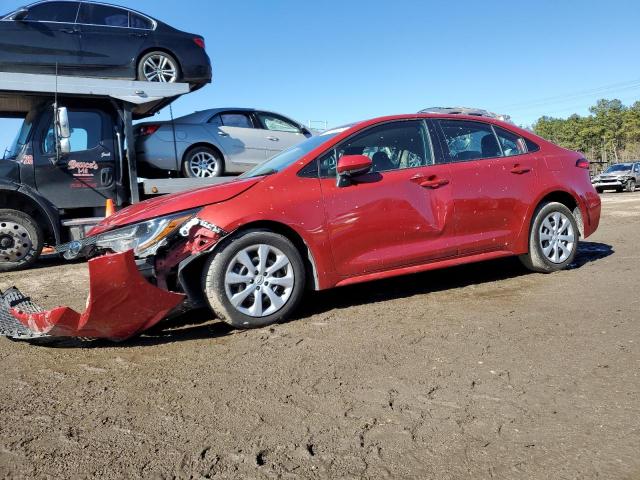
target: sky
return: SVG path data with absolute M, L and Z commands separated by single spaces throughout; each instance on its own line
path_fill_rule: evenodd
M 163 0 L 113 0 L 117 4 L 135 8 L 177 28 L 205 36 L 214 71 L 213 83 L 173 103 L 175 117 L 212 107 L 254 107 L 279 112 L 306 124 L 309 120 L 324 122 L 330 127 L 381 115 L 414 112 L 431 106 L 471 106 L 511 115 L 515 124 L 530 125 L 542 115 L 565 117 L 573 113 L 585 115 L 598 98 L 618 98 L 628 105 L 640 99 L 640 35 L 640 2 L 636 0 L 530 0 L 526 1 L 482 0 L 433 1 L 429 0 L 185 0 L 178 2 Z M 9 145 L 19 126 L 18 121 L 0 119 L 0 149 Z M 24 4 L 26 0 L 1 0 L 6 13 Z M 158 114 L 157 119 L 169 118 L 167 108 Z

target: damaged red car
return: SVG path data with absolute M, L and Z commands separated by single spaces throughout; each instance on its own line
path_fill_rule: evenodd
M 126 299 L 112 305 L 111 314 L 123 309 L 123 322 L 131 308 L 144 308 L 146 312 L 115 337 L 124 338 L 145 329 L 175 306 L 210 306 L 217 316 L 234 327 L 260 327 L 288 318 L 302 299 L 306 289 L 322 290 L 366 281 L 507 256 L 519 256 L 526 268 L 539 272 L 553 272 L 567 267 L 574 259 L 580 238 L 586 238 L 598 228 L 601 201 L 590 182 L 587 161 L 578 153 L 564 149 L 511 124 L 494 119 L 460 115 L 414 114 L 380 118 L 325 132 L 278 155 L 229 183 L 147 201 L 123 210 L 99 224 L 81 244 L 67 245 L 67 249 L 94 257 L 91 276 L 112 299 Z M 141 275 L 154 291 L 134 291 L 117 297 L 119 289 L 135 289 L 139 279 L 121 278 Z M 109 336 L 95 326 L 109 320 L 95 317 L 83 321 L 94 324 L 91 333 Z M 113 262 L 122 264 L 122 268 L 105 268 Z

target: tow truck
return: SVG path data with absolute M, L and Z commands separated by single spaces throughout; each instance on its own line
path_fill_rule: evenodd
M 74 255 L 69 243 L 80 242 L 88 230 L 101 221 L 110 207 L 118 208 L 134 204 L 145 198 L 225 181 L 229 179 L 143 179 L 138 177 L 132 121 L 153 115 L 189 91 L 189 85 L 180 83 L 160 83 L 36 74 L 0 73 L 0 118 L 23 118 L 24 122 L 13 144 L 0 162 L 0 272 L 28 268 L 38 260 L 45 245 L 61 254 L 60 245 L 65 245 L 64 254 L 67 258 Z

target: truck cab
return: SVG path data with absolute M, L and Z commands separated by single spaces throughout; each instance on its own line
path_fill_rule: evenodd
M 27 268 L 37 261 L 43 248 L 81 240 L 90 228 L 104 218 L 107 201 L 118 208 L 140 201 L 141 187 L 138 183 L 132 125 L 133 119 L 148 117 L 190 89 L 187 84 L 167 84 L 26 74 L 0 73 L 0 116 L 25 119 L 13 143 L 0 162 L 0 272 Z

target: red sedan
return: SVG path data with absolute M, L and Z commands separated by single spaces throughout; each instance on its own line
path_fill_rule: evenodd
M 161 289 L 185 294 L 191 304 L 208 304 L 221 319 L 238 328 L 259 327 L 288 318 L 301 300 L 306 288 L 321 290 L 366 281 L 507 256 L 519 256 L 526 268 L 539 272 L 552 272 L 565 268 L 573 261 L 580 237 L 586 238 L 598 228 L 601 200 L 589 181 L 588 163 L 579 153 L 568 151 L 511 124 L 492 119 L 460 115 L 416 114 L 379 118 L 328 131 L 286 151 L 229 183 L 147 201 L 119 212 L 96 227 L 86 243 L 94 254 L 111 254 L 92 260 L 115 262 L 114 256 L 134 253 L 139 271 Z M 136 307 L 152 299 L 138 297 Z

